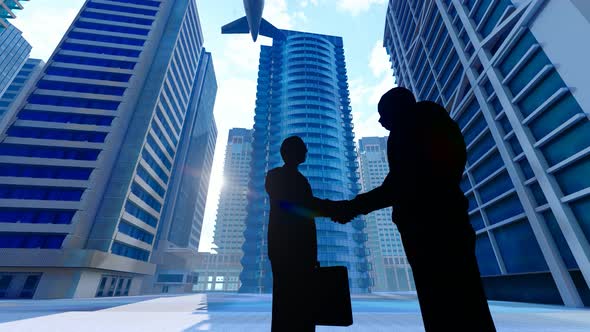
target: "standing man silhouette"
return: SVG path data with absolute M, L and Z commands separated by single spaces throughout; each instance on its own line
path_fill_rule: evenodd
M 400 232 L 405 251 L 413 273 L 423 320 L 426 331 L 464 331 L 483 332 L 496 331 L 486 299 L 475 254 L 475 233 L 469 222 L 468 211 L 468 202 L 459 186 L 466 163 L 466 148 L 460 129 L 443 107 L 433 102 L 416 102 L 414 95 L 407 89 L 398 86 L 383 95 L 378 105 L 381 126 L 390 131 L 387 150 L 390 171 L 382 185 L 366 193 L 358 195 L 336 219 L 347 222 L 358 214 L 366 214 L 389 206 L 393 207 L 392 217 Z
M 313 273 L 317 263 L 317 239 L 314 217 L 319 216 L 334 216 L 334 212 L 338 205 L 332 201 L 315 198 L 308 180 L 299 172 L 298 166 L 306 160 L 307 149 L 302 139 L 297 136 L 291 136 L 283 141 L 280 152 L 285 164 L 281 167 L 268 171 L 265 184 L 266 190 L 270 198 L 270 210 L 268 234 L 268 253 L 273 275 L 272 332 L 306 332 L 315 331 L 315 325 L 313 317 Z

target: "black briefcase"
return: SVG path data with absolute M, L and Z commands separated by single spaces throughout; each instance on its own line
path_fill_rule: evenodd
M 349 326 L 353 324 L 353 320 L 347 268 L 343 266 L 335 266 L 333 267 L 317 267 L 314 272 L 315 283 L 314 287 L 315 291 L 314 296 L 314 319 L 315 325 L 334 326 Z

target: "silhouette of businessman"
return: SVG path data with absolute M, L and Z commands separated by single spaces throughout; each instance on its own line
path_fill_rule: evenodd
M 466 163 L 466 148 L 460 129 L 442 106 L 430 101 L 417 102 L 411 91 L 398 86 L 384 94 L 378 105 L 381 126 L 390 131 L 387 150 L 390 171 L 382 185 L 366 193 L 360 194 L 341 210 L 336 217 L 341 222 L 350 221 L 354 216 L 393 206 L 392 219 L 397 225 L 408 260 L 412 268 L 423 321 L 426 331 L 465 331 L 482 332 L 495 331 L 483 287 L 475 254 L 475 233 L 469 222 L 468 211 L 468 202 L 459 186 Z
M 308 180 L 299 172 L 298 166 L 306 160 L 307 149 L 302 139 L 296 135 L 283 140 L 280 151 L 285 165 L 268 171 L 265 184 L 266 190 L 270 198 L 270 210 L 268 234 L 268 254 L 271 264 L 273 276 L 272 331 L 277 332 L 294 331 L 300 332 L 315 331 L 312 307 L 313 299 L 312 294 L 313 273 L 317 263 L 317 246 L 316 229 L 314 217 L 321 216 L 335 216 L 336 202 L 315 198 Z

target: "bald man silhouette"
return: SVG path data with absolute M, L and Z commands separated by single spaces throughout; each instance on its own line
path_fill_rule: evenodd
M 466 148 L 460 129 L 442 106 L 430 101 L 417 102 L 412 92 L 405 88 L 397 87 L 384 94 L 378 105 L 381 126 L 390 131 L 387 150 L 390 171 L 382 185 L 366 193 L 360 194 L 347 205 L 337 218 L 341 221 L 348 221 L 358 214 L 366 214 L 382 208 L 393 207 L 392 218 L 399 230 L 408 261 L 412 269 L 424 324 L 426 331 L 465 331 L 482 332 L 495 331 L 483 287 L 475 254 L 475 233 L 469 222 L 468 211 L 468 202 L 460 188 L 460 183 L 466 162 Z

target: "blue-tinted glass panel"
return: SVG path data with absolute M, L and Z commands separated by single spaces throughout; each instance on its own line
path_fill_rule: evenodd
M 38 200 L 48 200 L 71 201 L 79 201 L 85 189 L 64 188 L 46 187 L 36 187 L 16 186 L 0 184 L 0 199 L 15 199 Z
M 569 204 L 583 232 L 586 237 L 586 239 L 590 240 L 590 196 L 586 196 Z
M 118 227 L 119 232 L 127 235 L 133 238 L 141 241 L 151 245 L 155 236 L 146 231 L 131 224 L 127 223 L 121 220 Z
M 127 27 L 105 24 L 84 21 L 80 20 L 75 21 L 75 26 L 81 28 L 92 30 L 97 30 L 114 32 L 139 35 L 147 36 L 150 30 L 146 29 Z
M 48 210 L 36 209 L 20 208 L 16 209 L 10 208 L 0 208 L 0 223 L 20 223 L 43 224 L 70 224 L 76 212 L 73 210 Z
M 162 197 L 164 197 L 165 193 L 164 189 L 144 168 L 140 165 L 137 170 L 137 175 L 145 182 L 156 192 Z
M 88 180 L 93 169 L 89 168 L 58 167 L 54 166 L 38 166 L 18 164 L 0 164 L 0 176 L 5 177 L 16 177 L 39 178 L 61 179 L 82 180 Z
M 37 87 L 41 89 L 64 91 L 78 92 L 82 93 L 99 94 L 121 96 L 124 94 L 126 88 L 120 87 L 107 86 L 91 84 L 76 83 L 57 81 L 42 80 L 38 82 Z
M 535 75 L 537 75 L 545 65 L 550 64 L 549 60 L 541 50 L 537 50 L 534 55 L 529 58 L 526 62 L 518 71 L 513 77 L 508 84 L 508 86 L 513 95 L 517 95 L 531 80 Z
M 59 159 L 90 160 L 97 160 L 100 150 L 72 148 L 59 147 L 37 146 L 6 144 L 0 144 L 0 155 L 6 155 L 24 157 L 46 158 Z
M 113 242 L 111 250 L 112 253 L 118 255 L 128 257 L 134 259 L 143 261 L 147 261 L 149 257 L 150 253 L 149 251 L 126 245 L 119 242 Z
M 476 243 L 476 255 L 478 262 L 479 269 L 482 276 L 499 275 L 501 272 L 489 238 L 487 233 L 484 233 L 477 236 Z
M 507 57 L 501 62 L 499 67 L 501 72 L 504 76 L 508 74 L 513 67 L 519 62 L 524 54 L 529 50 L 531 46 L 537 43 L 536 40 L 532 34 L 527 28 L 519 39 L 508 53 Z
M 106 137 L 107 133 L 101 132 L 93 132 L 69 130 L 44 128 L 32 128 L 28 127 L 12 126 L 7 131 L 7 135 L 11 137 L 42 139 L 61 140 L 85 142 L 98 143 L 103 143 Z
M 131 77 L 131 74 L 127 74 L 107 72 L 89 70 L 66 68 L 53 66 L 46 69 L 46 74 L 49 75 L 62 76 L 69 77 L 84 78 L 96 80 L 103 80 L 119 82 L 128 82 Z
M 146 40 L 141 39 L 124 37 L 105 35 L 82 32 L 73 31 L 68 34 L 69 38 L 76 39 L 93 41 L 118 44 L 137 46 L 143 46 Z
M 468 162 L 471 164 L 478 160 L 480 158 L 493 147 L 496 145 L 492 137 L 488 131 L 469 149 L 467 157 Z
M 130 57 L 139 57 L 140 51 L 136 50 L 132 50 L 112 47 L 100 46 L 91 45 L 74 43 L 70 42 L 66 42 L 61 45 L 62 50 L 66 50 L 79 52 L 90 53 L 119 56 Z
M 158 223 L 158 219 L 154 217 L 133 203 L 129 201 L 128 201 L 125 206 L 125 211 L 139 219 L 144 222 L 154 227 L 156 227 L 157 223 Z
M 565 159 L 590 146 L 590 121 L 584 119 L 581 121 L 567 129 L 541 148 L 541 150 L 550 165 L 554 165 Z
M 501 173 L 478 188 L 478 192 L 479 192 L 482 203 L 483 204 L 493 199 L 511 189 L 514 188 L 511 179 L 506 171 L 502 171 Z
M 568 92 L 557 101 L 553 103 L 550 107 L 542 112 L 543 113 L 529 123 L 529 127 L 535 139 L 539 140 L 548 134 L 554 129 L 571 118 L 574 114 L 583 113 L 577 102 L 574 98 L 571 93 Z
M 60 62 L 78 64 L 84 65 L 104 67 L 113 68 L 130 69 L 134 69 L 136 62 L 118 60 L 104 59 L 89 57 L 77 56 L 73 56 L 60 54 L 56 54 L 52 59 L 56 62 Z
M 486 212 L 490 224 L 494 224 L 505 220 L 520 214 L 524 212 L 523 208 L 518 198 L 515 193 L 513 193 L 485 208 Z
M 475 137 L 481 133 L 487 126 L 487 125 L 483 116 L 480 112 L 474 121 L 473 121 L 469 127 L 464 133 L 464 139 L 466 143 L 467 144 L 471 143 Z
M 39 249 L 60 249 L 64 239 L 65 239 L 65 234 L 59 234 L 53 235 L 41 234 L 19 233 L 0 233 L 0 248 L 16 248 Z
M 133 183 L 131 191 L 139 198 L 144 202 L 155 210 L 159 212 L 161 209 L 162 205 L 152 196 L 142 188 L 139 184 L 135 183 Z
M 531 90 L 527 91 L 526 96 L 521 99 L 517 104 L 519 106 L 520 110 L 524 117 L 528 116 L 540 106 L 552 95 L 560 88 L 564 87 L 563 81 L 556 70 L 550 70 L 550 73 L 548 74 L 538 83 Z
M 114 117 L 110 116 L 95 115 L 89 114 L 69 113 L 46 111 L 21 110 L 17 115 L 19 119 L 26 120 L 50 122 L 63 123 L 71 123 L 91 125 L 102 126 L 110 126 Z
M 587 188 L 590 187 L 590 156 L 588 156 L 554 173 L 554 175 L 564 194 L 568 195 Z
M 549 271 L 537 241 L 527 220 L 525 219 L 504 226 L 496 229 L 493 232 L 506 268 L 508 273 L 521 273 Z
M 470 220 L 472 226 L 476 231 L 485 227 L 485 225 L 482 217 L 480 212 L 478 211 L 473 214 L 469 216 Z
M 108 21 L 112 21 L 142 25 L 149 26 L 153 23 L 153 19 L 146 19 L 127 16 L 116 15 L 112 14 L 105 14 L 87 11 L 83 11 L 80 15 L 82 17 L 95 19 Z
M 476 167 L 471 170 L 471 174 L 472 174 L 476 182 L 479 182 L 486 178 L 500 168 L 504 166 L 504 163 L 499 153 L 496 151 L 490 154 L 486 159 L 479 163 Z
M 73 107 L 80 108 L 100 109 L 105 110 L 117 110 L 120 102 L 116 101 L 100 100 L 81 98 L 59 96 L 55 96 L 34 94 L 35 95 L 30 96 L 28 101 L 32 104 L 48 105 L 53 106 Z
M 526 158 L 524 158 L 519 161 L 518 160 L 518 165 L 519 165 L 526 180 L 530 179 L 535 176 L 530 164 Z
M 109 0 L 113 2 L 128 3 L 142 5 L 142 6 L 159 7 L 160 3 L 159 1 L 145 0 Z
M 579 268 L 568 245 L 566 240 L 563 235 L 555 217 L 551 211 L 552 210 L 548 210 L 543 213 L 543 217 L 550 232 L 556 244 L 560 254 L 566 265 L 568 269 L 577 269 Z
M 104 10 L 119 12 L 125 12 L 137 14 L 150 16 L 154 16 L 157 14 L 157 10 L 151 10 L 139 8 L 123 6 L 100 3 L 90 2 L 85 6 L 88 8 L 93 8 L 97 9 Z

